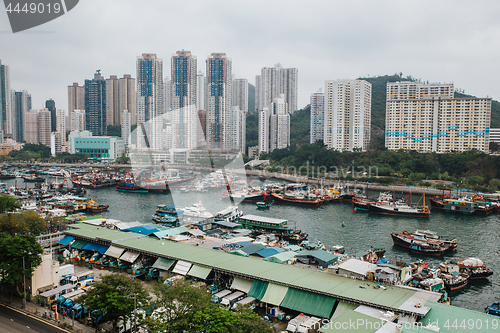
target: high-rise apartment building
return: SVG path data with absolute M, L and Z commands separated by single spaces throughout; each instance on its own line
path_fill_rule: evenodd
M 231 105 L 232 65 L 231 60 L 227 57 L 225 53 L 212 53 L 208 58 L 206 62 L 207 84 L 205 100 L 206 106 L 206 140 L 208 149 L 214 149 L 227 150 L 231 149 L 231 124 L 230 120 L 231 116 Z
M 100 72 L 100 70 L 97 70 L 92 80 L 85 80 L 85 120 L 86 130 L 88 130 L 95 136 L 105 136 L 107 133 L 107 123 L 106 118 L 107 114 L 106 103 L 106 82 Z
M 14 124 L 12 136 L 15 141 L 20 143 L 25 140 L 25 116 L 27 112 L 31 109 L 31 95 L 25 90 L 19 92 L 12 90 L 11 99 L 12 111 L 14 122 Z
M 65 111 L 62 109 L 56 109 L 56 132 L 59 133 L 59 138 L 60 144 L 64 146 L 66 142 L 66 118 Z M 59 150 L 58 153 L 60 152 Z
M 124 142 L 126 148 L 129 144 L 129 139 L 131 131 L 131 117 L 130 112 L 127 111 L 129 110 L 123 110 L 121 116 L 121 137 Z
M 261 110 L 261 93 L 262 85 L 261 81 L 262 79 L 261 75 L 256 75 L 255 80 L 255 111 L 257 111 Z
M 128 109 L 131 114 L 135 115 L 136 90 L 136 80 L 126 73 L 123 77 L 119 79 L 116 75 L 111 75 L 109 79 L 106 79 L 106 117 L 107 125 L 119 126 L 121 123 L 121 112 Z
M 259 115 L 258 118 L 258 154 L 264 152 L 269 153 L 269 108 L 264 106 L 263 110 L 258 111 Z
M 51 154 L 53 157 L 62 152 L 62 146 L 63 144 L 61 134 L 58 132 L 54 132 L 50 133 L 50 142 Z
M 290 144 L 290 116 L 288 108 L 288 104 L 286 103 L 284 98 L 284 94 L 280 94 L 280 97 L 274 99 L 273 103 L 271 104 L 270 127 L 269 152 L 271 152 L 275 149 L 282 149 L 288 147 Z
M 164 79 L 164 109 L 167 114 L 168 119 L 170 119 L 170 114 L 169 114 L 171 110 L 171 100 L 170 102 L 171 96 L 170 92 L 171 90 L 171 81 L 169 77 L 167 75 Z
M 138 138 L 137 142 L 138 148 L 162 148 L 162 138 L 164 107 L 163 61 L 154 54 L 143 53 L 142 56 L 137 58 L 137 74 L 136 105 L 136 118 L 138 126 Z
M 454 98 L 454 85 L 437 83 L 427 84 L 420 82 L 387 82 L 386 114 L 386 127 L 385 144 L 388 149 L 395 150 L 401 149 L 443 153 L 453 151 L 464 151 L 474 149 L 489 153 L 489 137 L 491 110 L 491 98 Z
M 248 79 L 234 79 L 232 82 L 232 106 L 238 106 L 240 111 L 244 111 L 244 112 L 248 111 Z
M 191 54 L 191 52 L 182 50 L 173 55 L 171 61 L 171 113 L 172 135 L 172 148 L 183 148 L 192 149 L 196 148 L 198 141 L 197 132 L 202 129 L 199 123 L 197 103 L 197 58 Z
M 85 108 L 85 87 L 83 86 L 78 86 L 80 85 L 76 82 L 72 84 L 74 85 L 68 86 L 68 114 L 71 115 L 71 113 L 75 110 L 84 110 Z
M 45 108 L 49 110 L 51 113 L 51 132 L 56 131 L 56 119 L 57 121 L 56 108 L 55 101 L 52 99 L 48 99 L 50 100 L 46 100 L 45 104 Z
M 278 90 L 278 94 L 283 94 L 285 102 L 288 106 L 289 112 L 290 114 L 298 110 L 298 105 L 297 101 L 298 95 L 298 68 L 284 68 L 278 67 L 278 82 L 279 86 Z
M 247 112 L 240 110 L 238 106 L 232 106 L 231 111 L 231 149 L 237 150 L 245 154 L 246 138 L 246 118 Z
M 345 150 L 352 151 L 355 149 L 367 150 L 370 142 L 371 120 L 371 84 L 364 80 L 340 80 L 338 81 L 326 81 L 325 98 L 324 127 L 324 142 L 327 147 L 337 150 Z
M 298 87 L 298 68 L 283 68 L 279 63 L 273 67 L 265 67 L 261 69 L 261 75 L 256 77 L 256 109 L 261 110 L 266 106 L 270 106 L 271 103 L 283 93 L 285 101 L 289 106 L 289 113 L 293 113 L 298 109 L 297 105 Z
M 206 79 L 204 75 L 201 71 L 198 71 L 197 76 L 197 109 L 200 110 L 205 110 L 205 97 Z
M 70 131 L 76 131 L 74 130 L 80 131 L 84 131 L 85 129 L 85 111 L 76 109 L 70 114 Z
M 0 130 L 4 133 L 12 133 L 13 126 L 12 119 L 11 93 L 10 82 L 10 73 L 9 66 L 2 64 L 0 59 Z
M 311 113 L 310 118 L 310 143 L 313 143 L 319 140 L 323 140 L 324 136 L 324 115 L 325 97 L 324 93 L 320 92 L 316 92 L 312 94 L 311 93 L 310 102 Z
M 27 143 L 34 144 L 38 144 L 39 142 L 38 129 L 38 120 L 39 122 L 38 110 L 31 110 L 25 114 L 25 123 L 24 127 L 25 131 L 24 130 L 25 136 L 24 141 Z
M 50 147 L 51 143 L 51 112 L 49 109 L 45 108 L 45 109 L 39 111 L 38 114 L 38 142 L 42 144 Z

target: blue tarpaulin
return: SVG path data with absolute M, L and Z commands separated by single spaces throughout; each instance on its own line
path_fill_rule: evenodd
M 109 247 L 110 246 L 102 245 L 95 243 L 90 242 L 84 246 L 83 249 L 84 250 L 95 251 L 100 253 L 103 254 L 106 252 Z
M 68 245 L 70 242 L 74 240 L 74 237 L 66 235 L 65 237 L 58 242 L 58 244 L 64 245 Z
M 163 229 L 151 228 L 147 226 L 136 226 L 138 227 L 134 227 L 122 230 L 122 231 L 126 232 L 130 232 L 139 233 L 144 235 L 148 235 L 159 232 L 159 231 Z

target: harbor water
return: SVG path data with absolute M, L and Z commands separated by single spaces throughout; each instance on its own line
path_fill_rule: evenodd
M 490 303 L 499 301 L 500 281 L 500 213 L 487 216 L 466 216 L 442 213 L 433 210 L 429 218 L 407 218 L 373 215 L 363 211 L 354 212 L 352 203 L 343 202 L 326 204 L 320 207 L 305 207 L 274 204 L 267 210 L 259 210 L 253 203 L 238 203 L 244 214 L 252 214 L 288 220 L 290 225 L 308 233 L 310 242 L 320 241 L 329 249 L 335 245 L 344 245 L 347 254 L 363 252 L 374 246 L 380 246 L 386 249 L 385 258 L 392 262 L 398 261 L 411 262 L 422 258 L 431 266 L 451 258 L 477 257 L 484 260 L 487 267 L 495 273 L 484 281 L 471 281 L 465 289 L 451 294 L 453 305 L 482 312 Z M 189 192 L 184 194 L 175 189 L 166 194 L 154 193 L 128 193 L 116 191 L 114 187 L 97 189 L 89 189 L 86 196 L 95 200 L 100 204 L 109 205 L 109 210 L 99 215 L 127 222 L 137 221 L 145 223 L 154 223 L 151 219 L 157 205 L 169 204 L 184 207 L 200 202 L 209 211 L 213 214 L 229 206 L 231 201 L 221 199 L 222 190 L 199 193 Z M 432 230 L 439 235 L 456 238 L 459 244 L 456 252 L 437 258 L 411 254 L 405 249 L 393 246 L 390 232 L 413 231 L 417 229 Z M 14 180 L 6 180 L 8 186 L 14 186 Z M 22 180 L 17 180 L 17 187 L 24 187 Z M 265 182 L 282 182 L 275 179 L 269 179 Z M 420 196 L 413 196 L 413 202 L 417 202 Z

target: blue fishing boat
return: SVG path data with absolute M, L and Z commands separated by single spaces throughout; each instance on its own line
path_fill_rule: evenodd
M 496 302 L 493 303 L 485 309 L 485 313 L 488 314 L 494 315 L 496 316 L 500 316 L 500 303 Z

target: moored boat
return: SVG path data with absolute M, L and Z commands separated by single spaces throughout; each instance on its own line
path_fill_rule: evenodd
M 264 202 L 257 202 L 256 204 L 257 208 L 264 209 L 269 209 L 269 207 L 270 207 L 268 203 Z
M 430 216 L 430 211 L 426 206 L 420 207 L 416 207 L 408 205 L 405 201 L 399 201 L 395 203 L 383 203 L 379 202 L 369 203 L 368 206 L 369 211 L 371 214 L 375 214 L 391 216 L 408 217 L 413 217 L 426 218 Z
M 274 201 L 279 203 L 286 204 L 304 206 L 316 207 L 324 203 L 324 200 L 318 198 L 312 199 L 307 198 L 304 196 L 288 196 L 275 193 L 271 193 L 272 198 L 273 197 Z
M 460 272 L 469 274 L 471 280 L 485 279 L 493 274 L 493 272 L 485 266 L 483 260 L 476 258 L 471 257 L 466 259 L 456 261 L 455 264 L 459 266 L 459 270 Z
M 458 265 L 452 263 L 444 262 L 440 264 L 439 268 L 441 271 L 441 278 L 443 279 L 445 286 L 448 290 L 456 290 L 464 288 L 468 285 L 470 276 L 466 273 L 461 273 Z
M 500 316 L 500 304 L 499 302 L 495 302 L 491 304 L 485 309 L 485 313 L 488 314 L 494 315 L 496 316 Z

